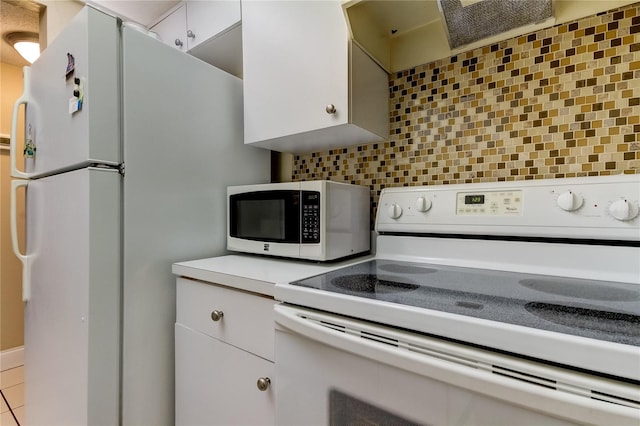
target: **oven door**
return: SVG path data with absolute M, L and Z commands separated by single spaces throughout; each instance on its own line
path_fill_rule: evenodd
M 414 425 L 489 424 L 493 425 L 622 424 L 636 424 L 640 414 L 640 405 L 630 400 L 639 393 L 636 386 L 606 380 L 421 335 L 324 313 L 279 304 L 275 308 L 276 332 L 276 425 L 377 425 L 381 424 Z M 620 405 L 620 401 L 626 401 L 626 406 Z

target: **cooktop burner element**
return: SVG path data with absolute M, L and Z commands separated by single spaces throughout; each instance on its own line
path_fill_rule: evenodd
M 613 334 L 623 332 L 631 338 L 640 338 L 640 316 L 636 315 L 614 312 L 603 311 L 599 310 L 580 307 L 566 306 L 547 303 L 531 302 L 524 305 L 527 311 L 543 319 L 558 324 L 570 327 L 596 331 L 596 332 Z
M 390 281 L 391 278 L 386 279 L 387 277 L 370 274 L 357 274 L 353 275 L 340 276 L 332 279 L 331 283 L 337 287 L 357 293 L 371 293 L 382 294 L 415 290 L 421 286 L 413 283 L 404 282 Z
M 423 267 L 421 266 L 399 265 L 392 263 L 387 264 L 382 264 L 378 266 L 379 269 L 387 272 L 405 274 L 421 274 L 432 273 L 437 272 L 437 269 Z
M 525 279 L 519 281 L 519 284 L 530 289 L 545 293 L 571 297 L 579 299 L 583 299 L 607 301 L 636 301 L 640 300 L 640 290 L 614 287 L 609 284 L 603 285 L 596 282 L 592 283 L 576 282 L 575 280 L 559 279 L 554 280 L 544 279 Z

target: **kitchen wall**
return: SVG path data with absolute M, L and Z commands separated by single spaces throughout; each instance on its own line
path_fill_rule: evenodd
M 42 51 L 48 46 L 66 26 L 69 22 L 84 6 L 85 2 L 80 0 L 38 0 L 38 3 L 45 7 L 43 11 L 40 15 L 40 22 L 39 39 Z
M 585 176 L 640 172 L 640 2 L 625 7 L 514 38 L 390 75 L 390 137 L 386 142 L 293 156 L 292 180 L 328 179 L 369 186 L 372 190 L 374 209 L 381 189 L 388 186 L 444 184 Z
M 10 216 L 10 176 L 9 151 L 1 149 L 0 154 L 0 314 L 0 351 L 23 345 L 23 306 L 21 292 L 21 281 L 22 267 L 20 262 L 13 253 L 11 242 L 9 220 Z M 0 62 L 0 134 L 8 136 L 10 132 L 13 103 L 22 95 L 22 68 Z M 21 191 L 16 204 L 23 207 L 18 213 L 18 229 L 24 229 L 24 201 Z M 18 126 L 18 140 L 23 140 L 22 126 Z M 21 242 L 24 250 L 23 238 L 21 234 Z

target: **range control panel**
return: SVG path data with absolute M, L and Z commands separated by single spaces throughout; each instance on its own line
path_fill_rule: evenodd
M 486 183 L 385 188 L 381 193 L 376 216 L 376 230 L 380 232 L 523 236 L 592 239 L 606 239 L 640 241 L 640 174 L 621 175 Z
M 461 192 L 457 193 L 456 214 L 461 215 L 516 215 L 522 213 L 522 200 L 523 194 L 521 190 L 512 190 L 510 191 L 495 191 Z

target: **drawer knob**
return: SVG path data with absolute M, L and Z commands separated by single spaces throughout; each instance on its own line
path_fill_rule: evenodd
M 257 381 L 257 386 L 260 391 L 266 391 L 269 387 L 271 382 L 269 378 L 267 377 L 263 378 L 259 378 Z
M 327 114 L 333 114 L 337 111 L 335 106 L 332 104 L 328 104 L 325 109 Z
M 223 317 L 223 312 L 219 310 L 215 310 L 211 312 L 211 319 L 216 322 L 221 320 Z

